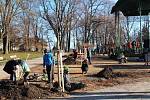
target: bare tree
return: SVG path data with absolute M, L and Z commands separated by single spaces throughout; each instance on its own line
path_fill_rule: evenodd
M 0 3 L 1 8 L 0 6 L 1 13 L 0 11 L 1 15 L 0 18 L 1 19 L 1 23 L 3 30 L 3 37 L 2 35 L 3 41 L 3 53 L 6 54 L 8 53 L 8 49 L 9 37 L 11 24 L 13 20 L 14 16 L 15 17 L 19 10 L 18 11 L 19 7 L 16 1 L 17 0 L 1 0 Z

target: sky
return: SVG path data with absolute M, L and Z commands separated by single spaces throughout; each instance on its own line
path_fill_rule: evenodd
M 109 0 L 112 1 L 117 2 L 119 0 Z
M 74 45 L 72 41 L 70 46 L 72 47 L 70 48 L 74 48 Z M 108 0 L 114 2 L 114 4 L 119 0 Z M 73 41 L 73 39 L 70 40 Z M 113 6 L 114 6 L 114 5 L 113 4 Z

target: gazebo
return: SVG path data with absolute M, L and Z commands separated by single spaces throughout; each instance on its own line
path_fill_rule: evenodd
M 142 19 L 141 21 L 141 16 L 148 16 L 150 12 L 150 0 L 118 0 L 116 4 L 112 7 L 111 13 L 115 13 L 115 17 L 116 29 L 116 46 L 119 47 L 120 45 L 119 41 L 120 37 L 120 31 L 119 33 L 120 24 L 119 26 L 120 22 L 119 13 L 120 10 L 127 19 L 127 27 L 128 25 L 128 17 L 131 16 L 140 16 L 140 46 L 141 50 L 143 48 L 142 39 L 142 31 L 141 27 L 142 27 L 141 23 Z M 147 47 L 145 48 L 150 48 L 150 33 L 148 33 L 148 39 L 146 45 L 147 43 Z M 128 38 L 128 43 L 129 41 L 129 33 L 127 30 Z

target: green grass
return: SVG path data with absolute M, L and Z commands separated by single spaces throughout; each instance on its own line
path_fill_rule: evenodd
M 11 59 L 10 56 L 14 55 L 18 56 L 16 57 L 24 60 L 26 60 L 26 59 L 28 55 L 28 60 L 31 59 L 42 57 L 42 52 L 11 52 L 8 54 L 0 54 L 0 57 L 3 57 L 4 60 L 10 60 Z

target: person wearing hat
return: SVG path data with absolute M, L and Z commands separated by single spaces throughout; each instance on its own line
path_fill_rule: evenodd
M 44 50 L 43 61 L 43 72 L 45 72 L 45 69 L 48 77 L 48 83 L 51 83 L 52 81 L 51 75 L 51 71 L 53 64 L 53 60 L 54 62 L 52 53 L 47 51 L 47 49 Z

